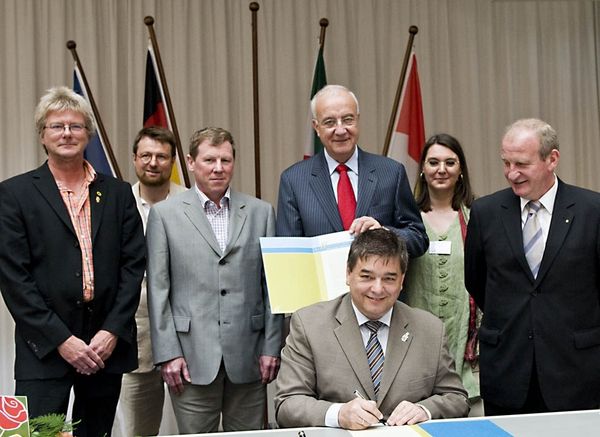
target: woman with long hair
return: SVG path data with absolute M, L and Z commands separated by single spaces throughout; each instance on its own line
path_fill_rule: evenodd
M 411 260 L 404 283 L 403 300 L 410 306 L 427 310 L 438 317 L 444 322 L 450 351 L 454 358 L 457 370 L 472 401 L 479 399 L 479 385 L 477 371 L 477 309 L 464 286 L 464 257 L 463 246 L 469 214 L 469 209 L 474 198 L 470 184 L 467 164 L 463 150 L 457 139 L 447 134 L 438 134 L 431 137 L 426 143 L 420 158 L 420 174 L 415 186 L 414 193 L 430 242 L 429 250 L 421 257 Z

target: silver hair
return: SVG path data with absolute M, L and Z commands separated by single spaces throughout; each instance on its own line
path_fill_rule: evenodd
M 538 137 L 540 144 L 539 154 L 543 160 L 549 156 L 553 149 L 559 150 L 559 142 L 557 134 L 553 127 L 546 122 L 535 118 L 529 118 L 527 119 L 520 119 L 511 124 L 505 129 L 504 138 L 512 136 L 515 132 L 524 130 L 534 132 Z
M 356 105 L 356 109 L 357 115 L 360 113 L 358 100 L 353 92 L 346 87 L 345 86 L 332 84 L 333 85 L 327 85 L 317 92 L 313 97 L 310 104 L 312 116 L 313 119 L 316 119 L 316 108 L 317 100 L 322 97 L 329 96 L 338 95 L 346 93 L 350 95 L 353 99 Z

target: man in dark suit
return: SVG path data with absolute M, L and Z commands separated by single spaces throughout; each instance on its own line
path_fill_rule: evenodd
M 129 184 L 96 172 L 84 158 L 84 150 L 94 130 L 92 110 L 85 99 L 66 87 L 57 87 L 49 90 L 39 101 L 35 117 L 37 130 L 48 157 L 47 162 L 37 169 L 0 183 L 0 290 L 16 324 L 15 394 L 27 396 L 30 418 L 54 412 L 67 414 L 70 392 L 74 388 L 73 419 L 82 421 L 76 426 L 78 437 L 110 435 L 123 374 L 137 367 L 136 327 L 134 317 L 139 299 L 140 287 L 145 267 L 145 246 L 142 225 Z
M 467 288 L 484 314 L 480 332 L 480 349 L 481 391 L 487 415 L 512 414 L 600 408 L 600 380 L 598 368 L 600 359 L 600 194 L 565 184 L 554 173 L 559 161 L 559 144 L 556 133 L 550 125 L 538 119 L 524 119 L 514 123 L 507 129 L 502 142 L 501 156 L 504 163 L 504 174 L 511 187 L 475 201 L 472 207 L 465 248 L 465 279 Z
M 467 396 L 447 348 L 443 323 L 428 312 L 411 308 L 397 300 L 400 293 L 408 262 L 408 255 L 405 243 L 389 230 L 379 228 L 362 232 L 352 243 L 348 257 L 346 279 L 351 292 L 333 300 L 312 305 L 295 312 L 291 319 L 291 330 L 282 353 L 282 363 L 277 381 L 276 408 L 277 423 L 287 427 L 312 426 L 328 426 L 362 430 L 384 418 L 389 425 L 415 424 L 429 419 L 466 416 L 469 409 Z
M 319 91 L 311 102 L 314 128 L 326 149 L 310 159 L 296 163 L 282 173 L 280 181 L 277 214 L 277 236 L 313 236 L 345 230 L 358 234 L 365 230 L 383 226 L 392 230 L 406 241 L 410 257 L 417 257 L 423 254 L 428 246 L 428 240 L 419 211 L 415 203 L 403 165 L 389 158 L 365 152 L 358 147 L 359 129 L 359 112 L 358 101 L 352 92 L 340 85 L 328 85 Z M 349 189 L 352 205 L 348 208 L 342 205 Z M 350 187 L 342 188 L 343 182 L 349 180 Z

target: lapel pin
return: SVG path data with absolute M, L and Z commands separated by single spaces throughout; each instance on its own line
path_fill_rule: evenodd
M 569 219 L 565 219 L 565 223 L 569 223 L 570 220 Z
M 95 199 L 96 203 L 100 203 L 100 197 L 97 196 Z
M 96 197 L 95 199 L 96 203 L 100 203 L 101 198 L 102 194 L 100 191 L 97 191 L 96 193 Z
M 406 342 L 408 339 L 410 334 L 411 333 L 407 332 L 401 337 L 401 341 L 403 342 Z

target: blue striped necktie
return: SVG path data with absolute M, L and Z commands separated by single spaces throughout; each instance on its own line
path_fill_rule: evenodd
M 528 211 L 527 218 L 523 230 L 523 236 L 524 250 L 526 258 L 534 278 L 536 278 L 540 267 L 544 251 L 544 244 L 542 231 L 537 214 L 542 206 L 538 201 L 529 201 L 526 207 Z
M 367 343 L 366 348 L 368 363 L 374 386 L 375 398 L 377 399 L 383 373 L 384 355 L 382 347 L 378 339 L 377 334 L 378 330 L 384 324 L 379 321 L 369 321 L 364 324 L 370 330 L 370 336 Z

